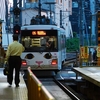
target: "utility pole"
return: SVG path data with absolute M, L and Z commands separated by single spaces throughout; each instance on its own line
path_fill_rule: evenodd
M 17 0 L 13 0 L 13 8 L 16 8 L 17 6 Z
M 19 18 L 20 26 L 22 26 L 22 12 L 21 10 Z M 22 11 L 22 0 L 20 0 L 19 3 L 19 7 Z
M 20 17 L 21 13 L 22 1 L 20 0 L 13 0 L 13 11 L 14 15 L 13 13 L 14 19 L 14 24 L 13 22 L 14 26 L 17 22 L 17 24 L 21 24 L 21 21 L 19 21 L 21 16 Z M 16 14 L 15 15 L 15 13 L 16 13 Z M 18 15 L 18 13 L 19 13 L 19 14 Z
M 84 42 L 85 34 L 85 27 L 86 23 L 85 16 L 84 6 L 85 4 L 85 0 L 78 0 L 79 8 L 79 24 L 78 25 L 79 29 L 80 41 L 80 45 L 83 46 L 84 46 Z
M 39 11 L 38 14 L 40 18 L 41 16 L 41 0 L 39 0 L 38 7 L 39 5 Z
M 82 18 L 81 20 L 82 26 L 82 30 L 83 42 L 82 44 L 84 45 L 85 32 L 85 18 L 84 20 L 85 15 L 84 8 L 85 0 L 82 0 L 82 16 L 81 14 Z
M 60 27 L 62 27 L 62 10 L 60 10 Z
M 38 4 L 39 8 L 38 15 L 39 15 L 40 23 L 39 21 L 40 25 L 42 21 L 41 18 L 41 0 L 39 0 Z
M 83 43 L 84 41 L 83 45 L 87 45 L 88 47 L 89 43 L 88 32 L 86 19 L 85 12 L 85 0 L 82 0 L 82 22 L 81 20 L 82 24 L 82 29 L 83 39 Z
M 96 40 L 97 42 L 96 35 L 96 13 L 95 15 L 96 11 L 96 6 L 95 8 L 96 4 L 96 1 L 94 0 L 90 0 L 90 11 L 92 15 L 90 16 L 92 16 L 91 19 L 91 40 L 95 42 L 95 46 L 96 44 Z
M 83 39 L 82 26 L 82 0 L 78 0 L 79 8 L 79 25 L 78 23 L 79 31 L 80 41 L 80 45 L 84 46 L 83 45 Z
M 13 19 L 14 17 L 13 21 L 14 19 L 13 23 L 14 27 L 13 28 L 13 33 L 16 34 L 20 34 L 21 20 L 21 8 L 22 4 L 21 6 L 21 0 L 16 1 L 18 0 L 13 0 Z

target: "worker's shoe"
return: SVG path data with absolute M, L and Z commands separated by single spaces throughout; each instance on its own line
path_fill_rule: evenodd
M 19 84 L 16 84 L 16 87 L 19 87 Z
M 11 85 L 13 84 L 9 84 L 9 87 L 13 86 Z

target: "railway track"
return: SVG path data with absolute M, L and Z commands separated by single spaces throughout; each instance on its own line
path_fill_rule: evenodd
M 51 94 L 55 99 L 56 100 L 72 100 L 59 86 L 55 83 L 53 78 L 48 78 L 50 79 L 46 78 L 41 78 L 43 79 L 39 79 L 49 92 L 50 94 L 51 92 Z
M 86 100 L 86 98 L 84 98 L 82 94 L 80 94 L 76 91 L 75 90 L 77 86 L 75 85 L 77 84 L 75 84 L 73 79 L 69 79 L 65 80 L 56 80 L 56 82 L 59 86 L 59 88 L 60 86 L 63 90 L 64 91 L 73 99 L 71 100 Z
M 66 66 L 70 64 L 73 64 L 73 66 L 79 66 L 79 53 L 74 52 L 72 53 L 67 53 L 66 56 L 67 54 L 67 59 L 66 60 L 63 64 L 63 66 Z
M 60 81 L 55 78 L 39 78 L 39 79 L 46 88 L 51 94 L 52 95 L 54 95 L 52 96 L 56 99 L 54 100 L 86 100 L 81 98 L 83 97 L 80 96 L 74 91 L 69 87 L 65 85 Z

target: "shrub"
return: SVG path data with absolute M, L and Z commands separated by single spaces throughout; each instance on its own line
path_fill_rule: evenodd
M 70 38 L 72 39 L 67 39 L 66 44 L 67 52 L 72 52 L 78 50 L 79 50 L 79 39 L 77 38 Z

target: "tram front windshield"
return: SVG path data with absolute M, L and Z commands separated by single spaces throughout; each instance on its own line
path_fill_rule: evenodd
M 21 38 L 20 42 L 22 43 L 25 48 L 25 52 L 29 52 L 27 51 L 32 52 L 44 52 L 48 51 L 53 52 L 57 51 L 57 31 L 55 30 L 22 30 L 21 33 Z

